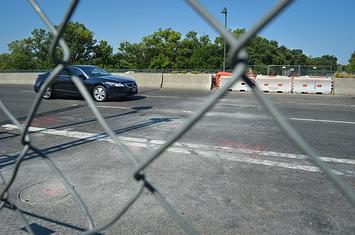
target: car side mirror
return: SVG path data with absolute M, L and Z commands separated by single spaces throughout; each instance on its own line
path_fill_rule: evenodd
M 78 77 L 82 79 L 86 79 L 86 76 L 84 74 L 80 74 Z

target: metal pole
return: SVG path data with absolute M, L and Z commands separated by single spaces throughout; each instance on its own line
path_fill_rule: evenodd
M 223 63 L 223 71 L 225 71 L 226 57 L 226 41 L 224 38 L 224 48 Z M 227 9 L 228 8 L 224 7 L 221 12 L 221 13 L 225 15 L 225 29 L 227 29 Z

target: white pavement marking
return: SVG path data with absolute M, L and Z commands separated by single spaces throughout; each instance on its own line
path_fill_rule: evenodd
M 295 164 L 283 162 L 273 161 L 268 160 L 251 158 L 247 158 L 243 156 L 231 155 L 222 155 L 214 153 L 207 152 L 201 151 L 197 151 L 197 153 L 203 156 L 207 157 L 211 157 L 224 159 L 232 161 L 255 164 L 260 165 L 264 165 L 274 167 L 280 167 L 290 169 L 300 170 L 312 172 L 320 172 L 320 170 L 318 167 L 312 166 Z M 337 174 L 342 175 L 342 173 L 340 172 L 336 172 Z
M 306 105 L 307 106 L 323 106 L 338 107 L 355 107 L 355 105 L 338 104 L 334 104 L 320 103 L 305 103 L 307 104 L 302 103 L 302 106 Z
M 248 149 L 206 145 L 201 144 L 181 143 L 177 142 L 166 151 L 171 152 L 189 154 L 196 153 L 201 156 L 208 157 L 218 158 L 233 161 L 261 165 L 306 171 L 311 172 L 320 172 L 318 167 L 310 165 L 297 164 L 283 161 L 260 159 L 261 156 L 270 157 L 281 159 L 306 160 L 308 158 L 306 155 L 285 153 Z M 105 134 L 97 134 L 84 132 L 64 130 L 50 129 L 35 127 L 30 127 L 29 132 L 38 132 L 45 134 L 68 137 L 71 138 L 93 140 L 104 141 L 114 143 L 114 141 Z M 138 147 L 148 149 L 155 149 L 166 142 L 162 140 L 153 140 L 141 138 L 118 136 L 118 137 L 126 146 Z M 343 159 L 339 158 L 319 157 L 324 161 L 336 164 L 340 164 L 355 165 L 355 159 Z M 1 126 L 7 129 L 12 130 L 17 129 L 17 126 L 9 124 Z M 347 170 L 346 175 L 355 175 L 355 172 Z M 343 175 L 344 173 L 338 171 L 334 171 L 336 174 Z
M 239 100 L 222 98 L 223 99 L 220 99 L 218 104 L 226 104 L 223 102 L 230 102 L 236 106 L 236 107 L 240 106 L 241 107 L 247 106 L 248 107 L 256 107 L 260 106 L 261 108 L 261 105 L 255 101 L 255 103 L 249 103 L 249 104 L 245 102 L 240 104 L 239 104 L 235 102 L 240 102 Z M 296 105 L 305 106 L 319 106 L 338 107 L 355 107 L 355 105 L 349 104 L 338 104 L 320 103 L 298 103 L 300 104 L 296 104 Z M 296 103 L 286 102 L 279 102 L 275 100 L 274 99 L 274 103 L 277 105 L 295 105 L 295 104 Z M 226 105 L 230 105 L 232 104 L 228 104 Z
M 242 107 L 244 108 L 249 107 L 247 108 L 251 107 L 249 108 L 261 107 L 261 105 L 249 104 L 241 104 L 225 103 L 217 103 L 216 106 L 223 106 L 238 107 Z
M 153 98 L 162 98 L 175 99 L 179 99 L 182 97 L 174 96 L 160 96 L 150 95 L 146 95 L 142 94 L 146 97 Z
M 313 119 L 297 118 L 289 118 L 292 120 L 300 121 L 317 122 L 330 123 L 347 124 L 355 125 L 355 122 L 347 121 L 330 120 L 317 119 Z
M 118 109 L 122 109 L 126 110 L 131 109 L 130 107 L 116 106 L 101 105 L 97 105 L 96 107 L 101 108 L 105 108 Z

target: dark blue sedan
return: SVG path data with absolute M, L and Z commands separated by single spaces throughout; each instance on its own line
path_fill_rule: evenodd
M 108 99 L 126 97 L 134 95 L 138 93 L 137 83 L 133 79 L 125 77 L 113 75 L 96 66 L 86 65 L 76 65 L 68 67 L 58 75 L 47 89 L 42 98 L 48 99 L 62 95 L 81 96 L 79 91 L 71 79 L 71 75 L 75 75 L 81 79 L 82 79 L 83 83 L 96 101 L 101 102 L 105 101 Z M 45 79 L 49 78 L 49 72 L 38 76 L 34 86 L 35 92 L 38 92 Z

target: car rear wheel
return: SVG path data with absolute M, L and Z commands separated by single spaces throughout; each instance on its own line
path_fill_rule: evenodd
M 44 92 L 43 97 L 45 99 L 49 99 L 53 97 L 52 87 L 51 89 L 51 87 L 47 87 L 46 91 Z
M 106 100 L 107 98 L 107 92 L 106 88 L 100 85 L 96 86 L 93 90 L 92 95 L 93 93 L 93 98 L 98 102 L 102 102 Z

